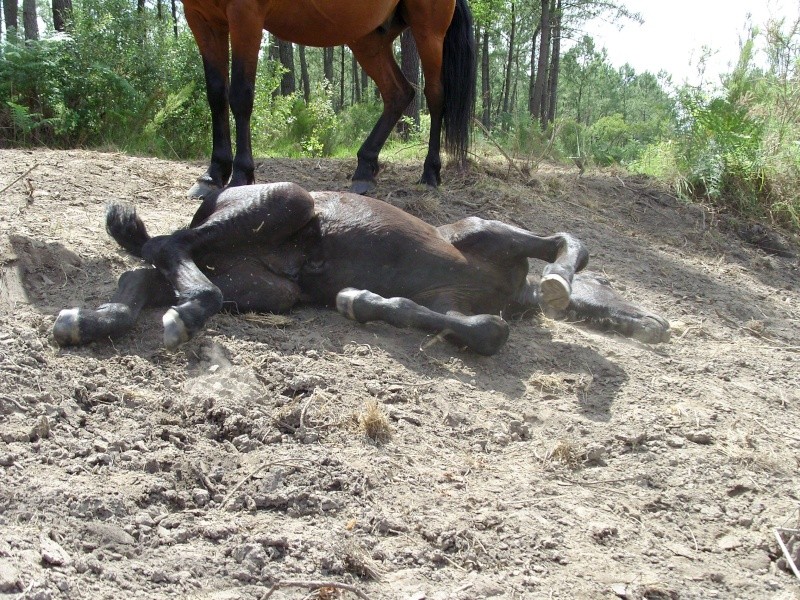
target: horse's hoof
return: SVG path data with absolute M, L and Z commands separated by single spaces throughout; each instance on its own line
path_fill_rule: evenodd
M 221 187 L 202 180 L 197 180 L 187 194 L 187 197 L 191 199 L 202 199 L 215 192 L 221 189 Z
M 540 282 L 541 297 L 543 302 L 547 307 L 561 311 L 565 310 L 569 305 L 571 293 L 571 285 L 565 278 L 555 273 L 552 273 L 543 277 Z
M 670 323 L 658 315 L 648 314 L 639 319 L 634 326 L 631 337 L 641 342 L 651 344 L 665 343 L 669 341 L 671 336 Z
M 175 308 L 171 308 L 162 316 L 162 321 L 164 332 L 163 338 L 165 348 L 169 351 L 174 351 L 182 344 L 189 340 L 191 336 L 178 312 Z
M 53 326 L 53 335 L 55 340 L 59 346 L 76 345 L 81 344 L 79 326 L 79 308 L 73 308 L 71 309 L 65 309 L 60 312 Z
M 430 191 L 438 191 L 439 186 L 441 182 L 438 177 L 427 177 L 424 175 L 417 181 L 418 185 L 423 185 Z
M 376 183 L 372 180 L 353 180 L 352 184 L 350 188 L 350 192 L 361 195 L 365 195 L 373 191 L 376 187 Z
M 353 308 L 353 304 L 355 300 L 361 293 L 361 291 L 353 288 L 344 288 L 337 294 L 336 301 L 336 307 L 338 312 L 352 320 L 356 320 Z
M 466 319 L 468 320 L 470 332 L 470 338 L 467 342 L 467 346 L 473 351 L 484 356 L 490 356 L 496 354 L 506 342 L 509 336 L 510 329 L 508 323 L 500 317 L 495 315 L 477 315 Z

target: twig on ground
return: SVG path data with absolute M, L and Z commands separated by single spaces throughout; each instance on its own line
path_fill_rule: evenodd
M 781 534 L 784 528 L 774 528 L 774 534 L 786 560 L 787 564 L 798 579 L 800 579 L 800 571 L 795 563 L 794 558 L 785 543 Z
M 276 591 L 282 587 L 300 587 L 312 589 L 331 588 L 348 591 L 365 600 L 370 600 L 370 597 L 353 585 L 349 584 L 331 581 L 307 580 L 283 580 L 275 583 L 272 586 L 264 595 L 262 595 L 260 600 L 266 600 Z
M 296 466 L 300 466 L 295 463 L 287 461 L 273 461 L 260 465 L 254 469 L 235 485 L 224 498 L 220 504 L 220 508 L 224 508 L 224 507 L 241 487 L 261 471 L 268 468 L 279 465 Z
M 787 433 L 781 433 L 777 432 L 773 429 L 768 427 L 757 419 L 753 418 L 754 422 L 759 425 L 762 429 L 768 433 L 772 434 L 776 434 L 780 436 L 785 437 L 794 441 L 800 441 L 800 437 L 794 436 Z
M 489 131 L 478 119 L 474 119 L 474 121 L 480 128 L 483 132 L 486 137 L 496 148 L 507 161 L 510 167 L 514 169 L 519 175 L 524 176 L 524 174 L 520 168 L 516 165 L 514 161 L 502 148 L 499 144 L 493 137 Z
M 4 187 L 0 190 L 0 194 L 1 194 L 27 175 L 34 169 L 39 166 L 39 163 L 36 163 L 26 171 Z
M 623 478 L 604 480 L 588 481 L 584 481 L 574 480 L 560 475 L 560 479 L 561 479 L 570 484 L 577 485 L 599 485 L 617 483 L 636 481 L 642 478 L 641 476 L 636 476 Z

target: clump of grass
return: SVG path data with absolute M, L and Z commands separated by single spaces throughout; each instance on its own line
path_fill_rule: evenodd
M 378 443 L 383 443 L 391 439 L 392 431 L 388 417 L 380 407 L 377 401 L 373 400 L 368 400 L 365 404 L 364 410 L 359 417 L 359 425 L 367 437 Z
M 572 469 L 577 468 L 580 464 L 583 453 L 573 441 L 566 439 L 560 439 L 549 453 L 549 458 L 557 461 Z

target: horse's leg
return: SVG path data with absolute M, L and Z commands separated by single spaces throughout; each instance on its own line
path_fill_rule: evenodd
M 588 251 L 580 240 L 567 233 L 559 233 L 544 237 L 536 235 L 524 229 L 493 220 L 486 220 L 475 217 L 471 217 L 449 225 L 442 226 L 438 228 L 441 235 L 462 252 L 479 255 L 500 264 L 522 257 L 540 259 L 548 263 L 543 270 L 543 276 L 539 284 L 542 294 L 541 298 L 549 306 L 555 309 L 564 309 L 569 302 L 571 291 L 571 283 L 576 273 L 584 268 L 588 262 Z
M 605 331 L 613 331 L 646 343 L 660 343 L 670 340 L 670 325 L 666 319 L 622 298 L 613 288 L 608 280 L 598 273 L 585 271 L 575 275 L 572 284 L 572 293 L 567 307 L 561 310 L 555 309 L 544 301 L 538 283 L 534 277 L 530 277 L 518 297 L 514 299 L 509 309 L 509 313 L 518 315 L 531 311 L 542 312 L 554 319 L 582 322 Z
M 202 56 L 205 75 L 207 96 L 212 118 L 212 154 L 210 164 L 205 174 L 200 177 L 189 192 L 189 197 L 203 197 L 213 190 L 219 190 L 225 186 L 230 176 L 232 167 L 232 156 L 228 110 L 228 71 L 229 59 L 227 26 L 209 23 L 204 16 L 195 10 L 187 7 L 186 18 Z
M 422 32 L 413 30 L 425 79 L 424 92 L 430 115 L 430 131 L 428 151 L 424 162 L 422 175 L 419 182 L 433 188 L 437 187 L 441 182 L 440 172 L 442 163 L 440 153 L 441 137 L 444 109 L 444 97 L 441 77 L 442 55 L 441 38 L 432 37 L 428 32 Z
M 429 146 L 420 182 L 434 187 L 440 183 L 441 160 L 440 147 L 443 132 L 445 148 L 456 160 L 461 168 L 465 166 L 474 109 L 476 73 L 476 56 L 472 17 L 466 0 L 405 0 L 402 14 L 410 27 L 416 43 L 425 78 L 425 94 L 431 118 Z
M 207 320 L 223 307 L 223 292 L 198 267 L 193 257 L 195 253 L 207 255 L 202 264 L 209 267 L 208 262 L 230 262 L 230 258 L 219 255 L 236 254 L 236 248 L 274 247 L 309 223 L 314 215 L 314 201 L 308 192 L 295 184 L 275 184 L 269 185 L 228 188 L 216 199 L 214 212 L 196 227 L 178 231 L 171 235 L 151 238 L 142 248 L 142 256 L 158 268 L 178 293 L 178 303 L 164 315 L 164 344 L 169 349 L 174 349 L 200 331 Z
M 336 302 L 338 311 L 349 318 L 362 323 L 379 320 L 400 328 L 414 328 L 433 333 L 444 333 L 448 339 L 459 345 L 465 346 L 475 352 L 485 355 L 492 355 L 500 349 L 507 339 L 509 332 L 508 324 L 501 318 L 495 315 L 484 315 L 466 316 L 454 311 L 443 313 L 437 312 L 422 306 L 407 298 L 386 298 L 365 290 L 347 288 L 338 293 Z
M 230 186 L 248 185 L 254 183 L 254 163 L 252 155 L 250 121 L 253 108 L 256 76 L 264 19 L 263 14 L 253 13 L 252 8 L 256 3 L 231 2 L 228 6 L 228 21 L 230 28 L 231 52 L 231 82 L 229 96 L 229 101 L 236 128 L 236 151 L 233 164 Z M 268 4 L 262 1 L 261 5 Z
M 123 273 L 119 280 L 118 287 L 110 302 L 102 305 L 95 310 L 76 308 L 61 310 L 53 327 L 53 334 L 56 341 L 60 346 L 85 344 L 92 341 L 117 336 L 126 332 L 132 328 L 143 306 L 167 306 L 175 300 L 174 290 L 163 276 L 155 268 L 145 268 Z
M 373 32 L 361 39 L 349 45 L 356 59 L 365 71 L 375 82 L 380 92 L 384 106 L 381 116 L 357 153 L 358 161 L 357 167 L 352 179 L 351 191 L 360 194 L 367 193 L 375 187 L 375 176 L 378 171 L 378 157 L 382 148 L 404 111 L 415 95 L 415 90 L 402 73 L 393 56 L 392 43 L 395 38 L 402 30 L 403 26 L 393 25 L 385 32 Z

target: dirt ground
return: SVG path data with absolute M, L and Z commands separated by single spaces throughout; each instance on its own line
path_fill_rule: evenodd
M 420 166 L 388 161 L 375 194 L 438 225 L 468 215 L 496 218 L 542 233 L 569 230 L 589 244 L 593 269 L 603 270 L 625 295 L 670 319 L 673 340 L 657 347 L 543 318 L 514 322 L 507 346 L 492 358 L 479 357 L 422 334 L 379 324 L 358 325 L 331 311 L 303 307 L 282 319 L 218 314 L 205 332 L 172 355 L 161 348 L 161 311 L 147 310 L 131 335 L 81 348 L 58 349 L 49 332 L 60 308 L 97 305 L 108 300 L 122 271 L 137 265 L 104 234 L 103 213 L 109 200 L 132 202 L 153 234 L 187 225 L 195 205 L 183 197 L 203 165 L 84 151 L 4 150 L 0 154 L 0 190 L 0 208 L 0 596 L 41 600 L 56 598 L 133 598 L 245 599 L 274 598 L 308 598 L 316 581 L 351 585 L 351 591 L 326 587 L 310 597 L 429 598 L 799 598 L 800 584 L 782 562 L 774 528 L 798 526 L 800 447 L 800 283 L 797 257 L 772 255 L 751 242 L 761 238 L 706 207 L 689 206 L 643 179 L 542 168 L 528 175 L 481 160 L 467 177 L 447 171 L 438 196 L 413 185 Z M 258 163 L 258 181 L 290 180 L 315 189 L 345 189 L 354 161 L 268 159 Z M 375 416 L 375 403 L 391 427 L 391 438 L 378 443 L 365 434 L 365 417 Z M 785 250 L 798 252 L 797 241 L 784 237 Z

